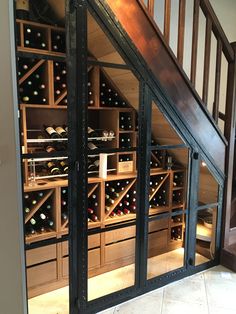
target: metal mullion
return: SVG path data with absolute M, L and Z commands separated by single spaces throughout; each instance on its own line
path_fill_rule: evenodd
M 184 209 L 186 210 L 182 210 L 174 212 L 170 212 L 164 213 L 149 217 L 148 222 L 150 222 L 160 220 L 165 218 L 169 218 L 174 217 L 180 215 L 186 214 L 188 213 L 188 209 Z
M 82 0 L 76 1 L 67 1 L 66 8 L 67 65 L 68 71 L 68 114 L 69 136 L 68 144 L 69 152 L 69 222 L 69 281 L 70 303 L 70 314 L 85 313 L 87 304 L 88 252 L 88 241 L 86 232 L 87 228 L 87 137 L 87 9 L 86 2 Z
M 103 228 L 99 228 L 89 229 L 87 231 L 87 235 L 100 234 L 110 231 L 111 231 L 124 228 L 131 226 L 136 226 L 136 221 L 133 221 L 131 222 L 124 223 L 123 221 L 121 224 L 114 225 Z
M 195 267 L 195 261 L 196 239 L 196 233 L 197 217 L 198 197 L 198 193 L 196 193 L 196 187 L 198 187 L 199 183 L 199 173 L 200 165 L 199 154 L 200 153 L 192 151 L 194 152 L 190 152 L 192 156 L 190 165 L 189 188 L 189 208 L 191 209 L 187 215 L 188 221 L 187 225 L 185 238 L 187 239 L 187 246 L 186 244 L 187 251 L 186 260 L 187 264 L 187 268 L 191 269 Z
M 136 268 L 136 274 L 137 284 L 141 289 L 146 286 L 147 278 L 147 269 L 148 247 L 148 228 L 149 206 L 149 193 L 150 171 L 150 151 L 148 146 L 151 141 L 151 101 L 152 101 L 150 89 L 149 89 L 148 85 L 143 82 L 142 85 L 140 98 L 139 121 L 139 141 L 138 176 L 139 196 L 138 201 L 139 201 L 136 238 L 137 238 L 137 245 Z
M 107 62 L 96 60 L 88 60 L 88 65 L 97 65 L 101 67 L 115 68 L 118 69 L 130 70 L 132 71 L 131 67 L 129 65 L 123 64 L 119 64 L 115 63 Z
M 218 201 L 217 214 L 217 218 L 216 235 L 215 244 L 215 248 L 217 255 L 216 257 L 217 261 L 218 262 L 219 262 L 220 256 L 219 257 L 219 252 L 221 248 L 221 240 L 223 232 L 222 227 L 221 229 L 222 224 L 222 220 L 223 202 L 224 190 L 223 186 L 220 186 L 219 189 Z
M 130 152 L 137 152 L 137 148 L 135 147 L 131 148 L 111 148 L 95 149 L 90 151 L 89 149 L 88 154 L 89 155 L 97 155 L 101 153 L 106 153 L 110 154 L 109 153 Z
M 28 52 L 27 51 L 23 52 L 21 51 L 17 51 L 16 55 L 19 57 L 27 58 L 40 59 L 48 60 L 65 62 L 66 61 L 66 57 L 62 56 L 45 55 L 44 54 Z
M 159 145 L 151 146 L 150 149 L 151 151 L 156 150 L 161 150 L 176 149 L 188 148 L 189 147 L 185 144 L 178 144 L 176 145 Z
M 218 202 L 216 203 L 205 204 L 201 206 L 199 206 L 197 207 L 197 211 L 204 209 L 218 207 Z

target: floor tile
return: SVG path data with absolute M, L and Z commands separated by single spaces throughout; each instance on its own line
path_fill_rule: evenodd
M 114 313 L 127 314 L 151 314 L 149 313 L 161 314 L 163 292 L 162 288 L 154 293 L 149 293 L 143 296 L 139 297 L 117 306 Z
M 236 286 L 236 281 L 228 281 L 224 280 L 221 278 L 222 279 L 207 280 L 206 283 L 206 289 L 208 301 L 208 303 L 217 307 L 221 307 L 225 308 L 226 307 L 230 309 L 234 309 L 236 314 L 236 304 L 235 300 Z
M 209 314 L 235 314 L 235 310 L 233 309 L 229 309 L 221 307 L 209 306 Z
M 189 301 L 187 302 L 202 304 L 207 304 L 207 300 L 204 280 L 199 280 L 199 278 L 198 277 L 195 281 L 194 277 L 190 277 L 192 278 L 187 278 L 179 281 L 164 288 L 164 302 L 167 300 L 179 301 L 184 302 Z
M 206 304 L 201 304 L 184 302 L 175 300 L 164 300 L 163 303 L 162 313 L 160 314 L 171 314 L 175 313 L 188 314 L 208 314 L 208 309 Z M 151 312 L 154 313 L 156 312 Z

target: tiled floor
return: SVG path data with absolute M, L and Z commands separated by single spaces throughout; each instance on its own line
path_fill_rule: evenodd
M 147 313 L 164 314 L 172 314 L 176 313 L 187 314 L 236 314 L 236 274 L 221 266 L 218 266 L 211 269 L 171 284 L 125 303 L 124 303 L 100 313 L 105 314 L 122 313 L 127 314 L 138 313 L 143 314 Z M 68 314 L 68 287 L 58 290 L 30 300 L 29 302 L 30 314 Z

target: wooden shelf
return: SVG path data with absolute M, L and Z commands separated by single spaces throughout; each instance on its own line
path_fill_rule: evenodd
M 119 223 L 131 220 L 135 220 L 136 219 L 136 215 L 135 213 L 132 213 L 128 214 L 120 216 L 116 216 L 111 218 L 111 217 L 106 218 L 106 220 L 104 222 L 105 225 L 111 225 L 109 224 Z
M 48 232 L 41 233 L 37 233 L 34 235 L 30 236 L 26 236 L 26 240 L 25 238 L 26 244 L 27 244 L 41 241 L 52 238 L 55 238 L 57 235 L 56 231 L 46 231 Z

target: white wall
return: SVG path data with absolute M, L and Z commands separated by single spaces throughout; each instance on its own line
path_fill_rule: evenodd
M 1 0 L 0 5 L 0 40 L 1 44 L 0 53 L 0 142 L 0 233 L 0 314 L 21 314 L 26 313 L 26 307 L 23 300 L 25 300 L 25 291 L 23 287 L 24 277 L 24 271 L 22 267 L 22 256 L 20 246 L 20 239 L 23 243 L 22 227 L 20 225 L 22 218 L 20 214 L 18 199 L 19 193 L 19 179 L 17 175 L 18 170 L 17 165 L 17 154 L 16 149 L 17 137 L 15 136 L 12 87 L 10 39 L 9 16 L 9 3 L 13 4 L 13 1 L 5 0 Z
M 212 6 L 228 38 L 230 42 L 236 41 L 236 1 L 234 0 L 210 0 Z

